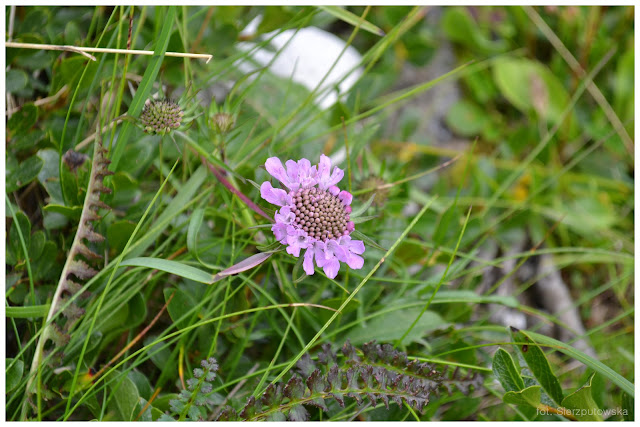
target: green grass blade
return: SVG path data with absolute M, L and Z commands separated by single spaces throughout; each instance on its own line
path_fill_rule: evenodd
M 155 81 L 166 52 L 176 14 L 175 6 L 168 6 L 161 33 L 156 43 L 154 53 L 147 67 L 142 80 L 128 109 L 127 115 L 131 117 L 138 117 L 151 91 L 153 84 Z M 117 171 L 119 161 L 124 151 L 125 145 L 132 131 L 132 123 L 126 121 L 122 128 L 116 145 L 110 157 L 111 162 L 111 170 Z
M 9 306 L 5 307 L 5 313 L 6 317 L 11 318 L 34 318 L 45 317 L 47 314 L 50 306 L 47 304 L 43 305 L 27 306 Z
M 385 32 L 381 29 L 368 21 L 364 20 L 360 17 L 339 6 L 316 6 L 320 9 L 332 15 L 338 19 L 343 21 L 355 27 L 359 26 L 364 30 L 376 35 L 380 36 L 384 36 Z
M 162 271 L 201 283 L 209 284 L 213 282 L 212 274 L 191 266 L 182 263 L 177 261 L 148 257 L 137 257 L 120 262 L 120 267 L 131 266 L 140 267 L 144 267 Z

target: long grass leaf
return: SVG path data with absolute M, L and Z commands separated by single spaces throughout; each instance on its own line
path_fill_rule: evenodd
M 176 14 L 175 6 L 168 6 L 161 33 L 156 43 L 154 54 L 151 59 L 127 112 L 127 115 L 131 117 L 137 117 L 141 112 L 145 102 L 149 96 L 153 85 L 155 81 L 166 52 Z M 111 157 L 111 170 L 117 171 L 119 161 L 124 151 L 124 148 L 133 129 L 133 125 L 126 120 L 119 135 L 117 143 Z
M 49 310 L 49 304 L 44 305 L 28 306 L 9 306 L 5 307 L 5 313 L 6 317 L 11 318 L 37 318 L 46 316 Z
M 212 275 L 209 273 L 199 269 L 177 261 L 163 259 L 150 257 L 138 257 L 136 258 L 128 259 L 120 263 L 120 267 L 129 266 L 144 267 L 159 270 L 198 282 L 208 284 L 212 283 Z
M 365 20 L 340 6 L 316 6 L 320 9 L 332 15 L 338 19 L 343 21 L 355 27 L 358 26 L 364 30 L 376 35 L 380 36 L 384 36 L 385 32 L 381 29 L 375 25 L 370 22 Z

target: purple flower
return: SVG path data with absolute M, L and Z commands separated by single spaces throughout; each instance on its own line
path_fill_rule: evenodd
M 279 180 L 286 190 L 273 187 L 269 181 L 263 182 L 260 188 L 261 197 L 270 203 L 281 207 L 275 214 L 275 223 L 271 228 L 278 242 L 286 245 L 289 254 L 299 257 L 301 250 L 305 249 L 303 264 L 304 271 L 309 275 L 314 275 L 314 259 L 317 266 L 322 268 L 329 278 L 335 278 L 340 268 L 340 262 L 346 263 L 350 268 L 359 269 L 363 267 L 364 259 L 360 256 L 366 250 L 361 240 L 352 240 L 350 236 L 355 224 L 350 220 L 352 196 L 348 191 L 342 191 L 336 186 L 344 176 L 344 171 L 335 166 L 331 171 L 331 160 L 322 153 L 318 166 L 311 166 L 310 161 L 304 158 L 298 161 L 288 160 L 283 167 L 281 160 L 275 157 L 268 158 L 265 165 L 267 171 L 274 177 Z

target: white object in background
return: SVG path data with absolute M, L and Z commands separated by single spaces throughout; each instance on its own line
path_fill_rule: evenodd
M 272 73 L 283 78 L 289 78 L 313 91 L 320 83 L 327 73 L 331 70 L 317 92 L 322 94 L 314 100 L 317 106 L 324 110 L 330 107 L 338 100 L 339 95 L 348 91 L 362 75 L 363 71 L 359 65 L 362 57 L 354 47 L 350 46 L 345 49 L 346 43 L 337 36 L 315 27 L 306 27 L 299 30 L 286 30 L 275 36 L 269 44 L 280 53 L 269 68 Z M 275 53 L 266 49 L 258 49 L 251 54 L 251 59 L 265 67 L 273 58 Z M 242 31 L 242 35 L 254 34 L 262 17 L 257 17 Z M 249 72 L 255 70 L 255 65 L 246 60 L 236 65 L 244 72 Z M 244 51 L 249 51 L 255 48 L 255 43 L 239 43 L 238 48 Z M 276 33 L 272 32 L 262 36 L 265 40 L 271 37 Z M 340 57 L 335 66 L 331 68 L 338 57 Z

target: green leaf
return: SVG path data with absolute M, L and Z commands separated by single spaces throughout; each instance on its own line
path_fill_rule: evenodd
M 286 417 L 283 413 L 278 411 L 273 411 L 275 412 L 271 412 L 266 418 L 266 421 L 273 421 L 277 422 L 286 421 Z
M 141 112 L 145 102 L 149 97 L 151 90 L 161 66 L 166 52 L 176 14 L 175 6 L 170 6 L 166 8 L 166 14 L 162 19 L 163 24 L 161 32 L 159 36 L 156 40 L 154 54 L 146 67 L 145 72 L 127 112 L 127 116 L 137 118 Z M 118 139 L 118 143 L 112 153 L 110 169 L 117 172 L 119 162 L 134 126 L 131 122 L 126 121 L 121 130 Z
M 145 353 L 159 370 L 165 371 L 165 375 L 169 374 L 173 377 L 177 372 L 177 365 L 168 362 L 171 360 L 171 350 L 165 343 L 161 342 L 157 343 L 152 346 L 149 345 L 159 337 L 155 336 L 149 336 L 144 339 L 145 350 L 146 349 Z M 162 395 L 160 400 L 154 401 L 154 405 L 162 410 L 168 410 L 168 402 L 169 398 L 165 399 Z M 163 409 L 162 402 L 167 402 L 167 409 Z M 175 395 L 173 399 L 178 398 Z
M 151 385 L 147 377 L 143 373 L 133 370 L 128 372 L 128 376 L 136 386 L 137 389 L 142 399 L 150 399 L 153 392 Z
M 524 58 L 505 58 L 496 59 L 493 66 L 493 76 L 496 84 L 503 96 L 517 108 L 526 114 L 537 113 L 537 115 L 554 124 L 559 124 L 564 110 L 569 104 L 570 98 L 568 93 L 558 78 L 546 67 L 539 62 Z
M 281 249 L 282 244 L 279 241 L 275 241 L 267 245 L 256 245 L 256 249 L 257 249 L 261 252 L 275 252 Z M 270 224 L 264 224 L 269 227 L 272 225 Z
M 16 92 L 26 87 L 28 83 L 29 79 L 27 73 L 22 70 L 16 69 L 11 69 L 5 73 L 5 85 L 7 93 Z
M 64 38 L 65 44 L 70 45 L 76 45 L 77 43 L 82 41 L 81 33 L 77 23 L 74 21 L 68 21 L 65 27 L 64 34 Z
M 292 407 L 291 408 L 288 415 L 290 421 L 308 421 L 309 419 L 309 414 L 302 404 L 299 404 Z
M 530 77 L 533 72 L 532 61 L 527 59 L 507 58 L 501 59 L 494 62 L 493 73 L 495 82 L 503 96 L 517 108 L 527 113 L 531 112 L 532 106 L 529 94 L 529 85 Z
M 54 268 L 59 267 L 56 259 L 59 252 L 56 244 L 52 241 L 46 241 L 40 256 L 32 262 L 32 271 L 34 276 L 34 280 L 38 281 L 41 280 L 53 280 L 56 278 L 50 276 L 50 274 L 55 274 Z
M 527 331 L 527 334 L 540 344 L 549 346 L 554 348 L 554 350 L 559 351 L 583 363 L 595 371 L 601 374 L 612 381 L 633 398 L 634 396 L 634 385 L 629 381 L 613 370 L 599 361 L 570 346 L 567 344 L 549 337 L 533 332 Z
M 79 206 L 73 206 L 69 207 L 57 204 L 47 204 L 43 209 L 47 212 L 52 212 L 61 214 L 70 219 L 77 222 L 80 218 L 82 210 L 82 206 L 78 205 Z
M 31 241 L 29 253 L 31 259 L 34 260 L 41 256 L 45 248 L 46 237 L 43 231 L 39 230 L 31 235 Z
M 50 307 L 49 303 L 44 305 L 30 306 L 5 306 L 5 313 L 6 317 L 13 318 L 37 318 L 46 317 L 48 313 Z
M 344 298 L 340 297 L 335 297 L 333 298 L 325 299 L 320 302 L 321 305 L 332 308 L 338 310 L 344 301 Z M 341 313 L 344 315 L 349 313 L 354 312 L 361 306 L 361 301 L 354 298 L 342 309 Z M 325 310 L 321 310 L 318 312 L 318 316 L 321 322 L 326 322 L 332 316 L 332 312 Z
M 295 285 L 305 279 L 305 277 L 308 277 L 302 266 L 303 266 L 304 257 L 300 256 L 295 263 L 291 273 L 292 281 Z
M 121 305 L 117 306 L 109 311 L 107 315 L 100 317 L 98 322 L 100 326 L 95 328 L 105 336 L 113 332 L 117 332 L 123 326 L 127 325 L 127 319 L 129 316 L 129 305 L 126 303 L 122 303 Z M 101 320 L 104 323 L 100 323 Z
M 7 246 L 7 264 L 14 265 L 21 261 L 25 260 L 25 253 L 22 246 L 20 235 L 21 235 L 25 243 L 27 254 L 30 248 L 31 225 L 26 215 L 21 211 L 16 211 L 14 220 L 9 231 L 9 240 Z
M 135 230 L 136 224 L 128 220 L 119 220 L 110 224 L 107 230 L 106 235 L 110 248 L 115 250 L 118 253 L 122 252 L 128 240 Z
M 462 136 L 472 137 L 480 134 L 489 120 L 486 111 L 478 106 L 476 104 L 466 100 L 460 100 L 449 109 L 446 116 L 446 124 L 450 127 L 458 134 Z
M 13 114 L 7 123 L 7 130 L 13 135 L 25 132 L 34 126 L 38 118 L 38 108 L 32 103 L 23 105 L 20 110 Z
M 69 171 L 68 167 L 63 167 L 61 171 L 62 178 L 63 192 L 66 197 L 67 197 L 66 202 L 68 206 L 82 205 L 83 202 L 79 200 L 78 195 L 78 180 L 76 175 Z
M 38 129 L 34 129 L 30 131 L 21 132 L 18 134 L 12 135 L 11 140 L 9 144 L 14 153 L 32 152 L 35 149 L 40 148 L 49 142 L 49 137 L 46 131 Z
M 513 341 L 517 343 L 517 347 L 522 355 L 533 374 L 548 395 L 560 406 L 563 399 L 563 394 L 562 389 L 557 378 L 552 371 L 551 367 L 542 349 L 525 333 L 515 328 L 510 329 Z
M 201 283 L 209 284 L 213 283 L 213 279 L 212 274 L 177 261 L 148 257 L 139 257 L 126 260 L 120 263 L 120 267 L 131 266 L 144 267 L 159 270 Z
M 513 296 L 491 295 L 479 295 L 473 291 L 469 290 L 440 290 L 435 297 L 432 303 L 435 304 L 462 303 L 469 303 L 480 304 L 491 303 L 498 304 L 513 308 L 518 308 L 520 305 L 517 299 Z
M 109 204 L 117 206 L 120 205 L 128 205 L 132 199 L 139 198 L 141 194 L 140 187 L 140 183 L 129 174 L 126 164 L 126 160 L 123 160 L 121 166 L 124 170 L 116 172 L 111 178 L 110 184 L 113 186 L 113 193 L 110 200 L 107 199 Z M 136 154 L 129 156 L 129 151 L 127 150 L 123 159 L 137 158 Z
M 97 348 L 101 343 L 103 339 L 104 334 L 100 331 L 94 331 L 91 335 L 87 346 L 87 350 L 85 351 L 89 352 Z
M 398 340 L 403 336 L 407 329 L 420 314 L 422 309 L 418 307 L 407 309 L 401 309 L 389 312 L 373 318 L 368 322 L 366 327 L 359 325 L 348 332 L 345 338 L 350 340 L 353 345 L 359 345 L 374 340 L 381 342 Z M 428 332 L 449 325 L 437 313 L 426 310 L 416 325 L 404 339 L 402 343 L 409 344 L 423 337 Z
M 566 206 L 566 210 L 563 214 L 563 218 L 562 223 L 584 236 L 591 236 L 596 233 L 611 229 L 620 219 L 613 206 L 603 203 L 599 200 L 597 194 L 593 194 L 591 199 L 584 197 L 573 200 Z
M 506 403 L 520 405 L 531 406 L 536 408 L 540 405 L 541 401 L 541 387 L 538 385 L 533 385 L 518 392 L 512 391 L 507 392 L 503 397 L 503 401 Z
M 15 167 L 11 169 L 7 168 L 5 177 L 6 187 L 6 192 L 13 192 L 35 180 L 42 168 L 44 163 L 38 156 L 32 156 Z
M 181 289 L 177 288 L 165 288 L 164 291 L 165 303 L 173 295 L 172 299 L 167 308 L 169 314 L 174 323 L 174 326 L 179 329 L 185 326 L 189 319 L 188 315 L 196 304 L 196 301 L 188 294 Z
M 194 210 L 190 217 L 189 226 L 187 234 L 187 246 L 189 253 L 193 253 L 196 258 L 198 257 L 197 245 L 197 241 L 198 233 L 200 229 L 203 219 L 204 215 L 204 209 L 200 207 Z
M 100 417 L 100 416 L 102 412 L 102 406 L 100 402 L 98 400 L 95 394 L 92 394 L 87 397 L 83 403 L 86 405 L 91 412 L 96 418 Z
M 567 409 L 571 410 L 571 414 L 576 417 L 580 421 L 603 421 L 602 417 L 599 415 L 600 409 L 596 404 L 591 393 L 591 384 L 595 374 L 594 372 L 589 378 L 585 385 L 567 396 L 562 402 L 562 406 Z
M 7 393 L 15 388 L 19 383 L 22 378 L 24 370 L 24 362 L 21 360 L 17 360 L 10 369 L 6 370 L 6 376 L 5 393 Z M 13 358 L 7 358 L 5 361 L 6 368 L 10 367 L 9 366 L 14 360 Z
M 519 373 L 519 370 L 516 366 L 510 354 L 502 348 L 499 348 L 494 355 L 492 365 L 492 369 L 494 374 L 507 392 L 517 392 L 521 391 L 525 388 L 523 380 Z
M 144 408 L 146 407 L 147 408 L 140 416 L 137 420 L 138 421 L 145 422 L 149 422 L 153 421 L 152 409 L 156 409 L 161 414 L 163 413 L 161 412 L 148 403 L 148 401 L 142 397 L 140 397 L 139 403 L 138 407 L 140 411 Z M 174 421 L 171 417 L 170 421 Z
M 374 192 L 365 203 L 352 210 L 352 212 L 349 216 L 353 219 L 358 217 L 365 212 L 370 207 L 374 200 L 376 195 L 375 192 Z
M 612 85 L 613 94 L 614 94 L 612 106 L 623 122 L 634 117 L 634 78 L 635 74 L 634 65 L 634 50 L 632 45 L 629 45 L 619 59 L 616 67 L 615 80 Z
M 294 13 L 291 6 L 274 6 L 264 7 L 263 18 L 257 28 L 257 32 L 261 34 L 277 30 L 281 28 L 289 22 L 294 17 Z
M 445 239 L 451 230 L 450 225 L 452 220 L 459 217 L 458 210 L 456 209 L 457 199 L 453 204 L 448 207 L 445 212 L 441 215 L 437 226 L 434 232 L 433 237 L 434 244 L 438 247 L 444 243 Z
M 45 163 L 38 176 L 38 180 L 44 187 L 50 197 L 50 203 L 57 204 L 63 205 L 63 201 L 62 197 L 61 188 L 59 184 L 59 155 L 57 151 L 49 148 L 37 151 L 37 155 Z
M 125 421 L 132 421 L 137 414 L 134 413 L 138 402 L 140 398 L 137 388 L 133 381 L 128 376 L 122 376 L 120 379 L 110 382 L 110 388 L 118 415 L 118 420 Z
M 365 235 L 361 232 L 357 230 L 354 230 L 351 235 L 352 235 L 352 238 L 363 240 L 365 244 L 370 245 L 378 249 L 383 251 L 387 251 L 388 250 L 379 245 L 372 239 Z
M 381 29 L 368 21 L 365 20 L 340 6 L 317 6 L 318 8 L 351 25 L 355 27 L 360 26 L 360 28 L 373 34 L 380 36 L 384 36 L 385 32 Z
M 192 405 L 193 406 L 189 406 L 188 411 L 187 410 L 188 415 L 187 419 L 189 419 L 193 421 L 202 421 L 204 417 L 204 408 L 202 408 L 198 406 Z
M 635 420 L 634 415 L 634 400 L 628 393 L 623 393 L 622 400 L 623 417 L 625 421 L 631 421 Z
M 441 20 L 441 24 L 444 31 L 450 40 L 458 42 L 467 46 L 473 51 L 478 51 L 484 54 L 495 53 L 504 50 L 508 47 L 506 41 L 502 39 L 494 40 L 489 39 L 482 31 L 471 15 L 467 8 L 459 7 L 446 8 Z
M 22 31 L 29 32 L 36 32 L 41 31 L 45 28 L 46 24 L 52 20 L 52 11 L 45 8 L 30 8 L 26 13 L 26 18 L 21 19 L 20 28 Z
M 352 222 L 355 224 L 363 223 L 379 217 L 379 215 L 372 215 L 370 216 L 362 216 L 354 218 L 351 218 Z
M 129 310 L 128 316 L 126 321 L 126 325 L 127 329 L 131 329 L 142 324 L 147 314 L 147 307 L 143 296 L 141 292 L 137 292 L 128 302 Z
M 55 93 L 65 84 L 72 88 L 76 88 L 80 84 L 79 90 L 86 90 L 90 83 L 94 78 L 98 69 L 98 65 L 94 62 L 83 56 L 79 55 L 73 55 L 62 59 L 60 62 L 55 62 L 53 69 L 53 74 L 52 87 Z M 84 78 L 80 81 L 84 71 Z

